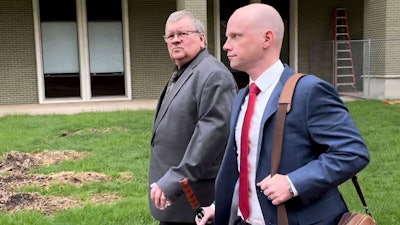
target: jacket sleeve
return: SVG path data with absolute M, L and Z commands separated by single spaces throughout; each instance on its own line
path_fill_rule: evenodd
M 301 138 L 296 144 L 300 147 L 294 150 L 293 155 L 301 155 L 295 151 L 310 151 L 310 155 L 314 155 L 315 159 L 304 161 L 303 165 L 288 174 L 302 200 L 307 203 L 317 196 L 339 185 L 353 176 L 366 167 L 369 162 L 369 154 L 363 139 L 347 109 L 333 86 L 312 76 L 307 76 L 299 82 L 293 102 L 301 102 L 302 105 L 293 105 L 293 109 L 297 108 L 301 110 L 304 117 L 297 118 L 298 123 L 302 123 L 302 133 L 310 137 L 311 142 L 307 144 L 302 143 Z M 311 149 L 302 149 L 302 146 L 306 146 Z
M 179 180 L 184 177 L 188 178 L 192 182 L 204 180 L 212 180 L 216 178 L 224 152 L 229 134 L 229 129 L 230 113 L 233 99 L 236 94 L 237 90 L 236 84 L 231 74 L 224 68 L 215 69 L 207 74 L 207 70 L 197 74 L 206 78 L 202 81 L 198 80 L 194 82 L 203 82 L 201 85 L 197 84 L 193 85 L 196 101 L 192 104 L 196 104 L 197 112 L 194 130 L 181 161 L 177 166 L 170 168 L 167 172 L 157 183 L 163 186 L 163 190 L 171 200 L 178 197 L 182 194 L 179 184 Z

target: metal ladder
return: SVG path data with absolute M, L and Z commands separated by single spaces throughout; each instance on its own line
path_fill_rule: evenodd
M 347 13 L 345 8 L 336 8 L 334 12 L 334 46 L 335 50 L 334 68 L 334 84 L 336 88 L 342 87 L 341 89 L 345 89 L 343 86 L 351 87 L 352 89 L 356 89 L 355 84 L 355 75 L 354 70 L 352 53 L 348 26 Z

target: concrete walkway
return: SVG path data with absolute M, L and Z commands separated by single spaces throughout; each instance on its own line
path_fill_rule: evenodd
M 85 112 L 103 112 L 107 111 L 128 110 L 139 110 L 143 109 L 154 110 L 156 107 L 157 99 L 136 99 L 134 100 L 117 101 L 95 102 L 69 103 L 31 104 L 7 105 L 0 105 L 0 117 L 5 115 L 16 114 L 42 115 L 49 114 L 73 114 Z M 341 96 L 343 101 L 347 101 L 360 100 L 359 98 L 355 98 L 350 96 Z
M 45 115 L 46 114 L 73 114 L 87 112 L 101 112 L 123 110 L 139 110 L 143 109 L 150 110 L 156 109 L 157 99 L 139 99 L 137 100 L 116 101 L 98 102 L 73 103 L 35 104 L 30 104 L 8 105 L 0 105 L 0 117 L 3 116 L 13 114 Z

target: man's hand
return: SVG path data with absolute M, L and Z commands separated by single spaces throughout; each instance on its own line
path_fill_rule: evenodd
M 214 207 L 210 206 L 206 207 L 202 207 L 202 208 L 204 211 L 204 215 L 202 219 L 198 218 L 196 215 L 195 220 L 195 221 L 197 225 L 206 225 L 207 221 L 212 220 L 213 220 L 215 215 L 215 211 Z
M 286 177 L 285 175 L 277 174 L 271 178 L 271 175 L 268 176 L 261 181 L 262 182 L 257 183 L 257 186 L 259 186 L 263 193 L 274 205 L 278 205 L 285 202 L 293 197 L 293 193 L 290 192 L 288 186 L 289 188 L 289 182 Z
M 155 205 L 158 209 L 163 210 L 170 205 L 170 203 L 167 199 L 164 193 L 159 186 L 155 183 L 151 185 L 151 189 L 150 196 L 152 200 L 153 200 Z

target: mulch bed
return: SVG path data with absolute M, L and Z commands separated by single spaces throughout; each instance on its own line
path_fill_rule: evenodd
M 47 175 L 35 174 L 30 174 L 29 171 L 40 166 L 57 164 L 65 160 L 73 160 L 88 156 L 88 154 L 69 150 L 66 151 L 49 151 L 30 154 L 32 153 L 11 152 L 3 155 L 3 161 L 0 161 L 0 211 L 7 212 L 15 212 L 21 210 L 36 210 L 46 215 L 50 216 L 59 211 L 75 207 L 83 206 L 83 202 L 72 197 L 48 196 L 43 196 L 37 193 L 19 192 L 23 187 L 30 186 L 34 186 L 46 189 L 54 185 L 66 184 L 75 185 L 81 185 L 88 182 L 104 182 L 112 179 L 104 174 L 93 172 L 70 172 L 66 171 Z M 111 193 L 101 194 L 91 196 L 90 202 L 94 204 L 108 203 L 120 200 L 121 198 Z

